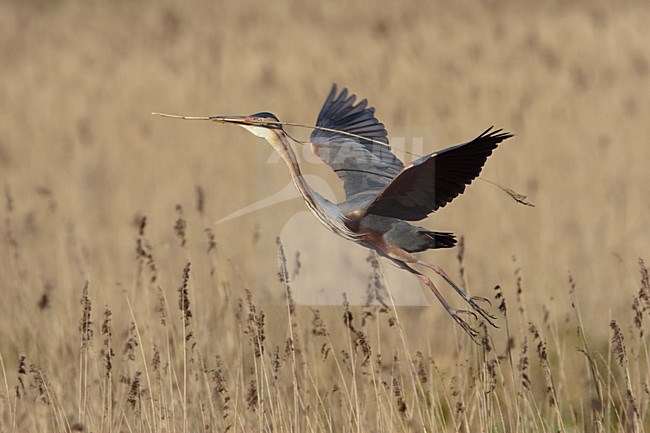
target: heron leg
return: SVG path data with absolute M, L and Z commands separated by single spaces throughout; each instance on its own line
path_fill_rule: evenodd
M 461 314 L 465 314 L 477 318 L 477 316 L 472 310 L 453 309 L 439 291 L 432 281 L 425 275 L 412 268 L 403 261 L 394 260 L 399 266 L 413 274 L 431 290 L 445 309 L 451 316 L 461 327 L 475 342 L 478 335 L 478 332 L 467 323 L 464 319 L 460 317 Z
M 483 308 L 476 303 L 476 301 L 480 301 L 490 303 L 490 302 L 487 298 L 476 296 L 470 296 L 458 286 L 444 270 L 440 266 L 429 263 L 416 258 L 416 263 L 432 270 L 442 277 L 465 301 L 489 323 L 492 327 L 499 328 L 494 322 L 497 317 L 489 313 Z

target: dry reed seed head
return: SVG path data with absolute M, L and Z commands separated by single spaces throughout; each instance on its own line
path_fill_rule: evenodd
M 399 353 L 395 352 L 393 356 L 393 368 L 398 372 L 401 364 Z
M 17 373 L 18 371 L 18 383 L 15 388 L 15 395 L 17 399 L 25 398 L 26 394 L 26 390 L 23 378 L 26 374 L 26 367 L 25 362 L 26 358 L 25 355 L 19 355 Z
M 301 256 L 300 251 L 296 251 L 294 259 L 294 269 L 292 274 L 292 278 L 295 279 L 299 274 L 302 266 L 300 256 Z
M 538 356 L 540 360 L 540 363 L 545 364 L 548 362 L 548 355 L 546 341 L 541 339 L 540 340 L 537 345 L 537 350 Z
M 231 399 L 230 395 L 225 385 L 225 381 L 224 379 L 222 385 L 215 385 L 214 390 L 214 395 L 218 395 L 221 401 L 221 418 L 229 422 L 231 418 Z M 233 426 L 230 424 L 225 427 L 224 432 L 228 432 Z M 213 376 L 213 381 L 217 380 Z
M 381 353 L 377 353 L 375 357 L 376 370 L 378 373 L 381 372 L 382 369 L 384 365 L 383 363 L 383 359 Z
M 176 234 L 180 241 L 180 246 L 185 247 L 187 242 L 186 233 L 187 223 L 183 215 L 183 209 L 181 205 L 177 204 L 175 208 L 178 215 L 178 217 L 174 225 L 174 230 Z
M 351 358 L 350 353 L 344 349 L 342 349 L 341 352 L 341 358 L 342 362 L 345 366 L 348 373 L 351 374 L 353 372 L 350 360 Z
M 263 311 L 258 312 L 253 302 L 251 291 L 246 288 L 246 295 L 248 307 L 248 313 L 246 321 L 246 328 L 244 332 L 249 335 L 249 340 L 254 352 L 256 358 L 260 358 L 265 351 L 264 342 L 266 338 L 264 329 L 265 323 L 265 315 Z
M 135 375 L 133 379 L 129 381 L 130 385 L 126 400 L 127 404 L 131 407 L 132 410 L 136 410 L 136 407 L 139 407 L 140 397 L 141 396 L 140 381 L 141 371 L 136 371 Z
M 428 378 L 426 368 L 426 362 L 424 361 L 424 357 L 421 351 L 417 351 L 416 356 L 414 361 L 416 374 L 418 379 L 421 384 L 425 384 L 428 382 Z
M 255 310 L 255 305 L 254 307 L 252 293 L 249 288 L 245 288 L 244 290 L 246 302 L 248 306 L 249 310 Z M 242 307 L 243 309 L 243 305 L 242 303 Z
M 352 325 L 353 316 L 349 308 L 349 302 L 347 298 L 347 293 L 343 291 L 343 303 L 344 309 L 343 320 L 346 327 L 350 328 Z
M 239 322 L 242 318 L 244 314 L 244 300 L 240 297 L 241 298 L 237 298 L 237 302 L 235 310 L 235 319 Z
M 495 293 L 495 300 L 498 301 L 498 310 L 505 316 L 507 316 L 507 308 L 505 296 L 504 297 L 503 291 L 499 284 L 494 287 Z
M 451 395 L 456 401 L 454 405 L 455 412 L 457 416 L 461 416 L 465 413 L 466 409 L 462 393 L 460 392 L 458 383 L 459 379 L 458 376 L 453 376 L 450 383 Z
M 540 339 L 540 334 L 536 326 L 531 322 L 528 323 L 529 329 L 528 327 L 529 333 L 533 336 L 533 340 L 537 340 Z
M 556 402 L 555 395 L 553 389 L 553 388 L 551 385 L 547 385 L 546 390 L 547 396 L 547 400 L 550 406 L 555 406 Z
M 36 391 L 36 400 L 44 404 L 48 405 L 52 404 L 48 392 L 48 384 L 44 375 L 35 365 L 31 364 L 29 370 L 31 376 L 31 380 L 29 385 L 29 389 Z
M 497 371 L 498 361 L 495 359 L 491 359 L 486 362 L 485 365 L 488 376 L 488 386 L 484 393 L 487 394 L 491 393 L 496 388 L 497 378 Z
M 528 347 L 528 343 L 527 338 L 528 337 L 524 336 L 523 341 L 517 368 L 518 368 L 521 384 L 525 389 L 530 391 L 531 387 L 531 383 L 530 378 L 528 374 L 529 364 L 528 353 L 527 355 Z
M 290 358 L 292 354 L 293 354 L 295 349 L 294 344 L 294 340 L 290 337 L 289 337 L 285 340 L 284 355 L 285 360 Z
M 382 306 L 382 309 L 388 310 L 389 306 L 384 298 L 384 294 L 387 293 L 387 288 L 384 280 L 379 261 L 379 257 L 377 253 L 371 250 L 368 257 L 366 260 L 371 264 L 372 270 L 368 283 L 366 300 L 364 305 L 369 306 L 376 301 Z
M 145 238 L 144 235 L 147 222 L 147 216 L 137 217 L 138 221 L 137 225 L 138 229 L 138 237 L 136 240 L 136 255 L 138 263 L 139 272 L 141 272 L 145 269 L 148 269 L 150 273 L 150 282 L 154 283 L 157 279 L 157 266 L 152 252 L 152 248 Z
M 220 356 L 216 355 L 216 368 L 212 372 L 212 381 L 214 385 L 214 391 L 227 401 L 231 400 L 226 386 L 226 381 L 225 377 L 223 373 L 222 365 L 223 363 Z
M 378 255 L 374 251 L 370 251 L 365 261 L 371 264 L 372 272 L 369 277 L 366 294 L 366 299 L 364 303 L 365 307 L 371 306 L 376 301 L 385 308 L 389 308 L 382 294 L 386 292 L 386 288 L 382 276 Z
M 457 416 L 461 416 L 465 413 L 466 409 L 464 402 L 465 401 L 460 400 L 456 402 L 455 407 L 455 411 Z
M 182 281 L 180 286 L 178 290 L 179 294 L 179 308 L 181 312 L 185 327 L 189 326 L 192 313 L 190 307 L 190 301 L 188 288 L 190 275 L 190 271 L 191 263 L 187 262 L 183 270 Z
M 355 348 L 360 347 L 362 351 L 364 357 L 364 361 L 362 363 L 362 367 L 368 367 L 372 354 L 372 349 L 364 333 L 359 330 L 356 335 L 355 342 Z
M 636 399 L 631 389 L 627 388 L 626 393 L 626 401 L 627 405 L 626 416 L 626 431 L 635 432 L 640 431 L 639 426 L 639 421 L 640 415 L 637 404 Z
M 204 211 L 205 200 L 205 196 L 203 188 L 199 185 L 197 185 L 195 189 L 196 193 L 196 208 L 197 212 L 201 215 L 203 215 Z
M 641 278 L 641 288 L 643 293 L 646 295 L 641 298 L 650 302 L 650 268 L 646 267 L 643 259 L 639 257 L 639 263 Z
M 363 311 L 361 315 L 361 328 L 365 328 L 367 321 L 373 319 L 375 316 L 372 311 L 371 311 L 365 310 L 367 311 Z
M 157 286 L 158 303 L 156 309 L 156 310 L 160 315 L 160 320 L 162 325 L 166 328 L 167 322 L 167 318 L 168 314 L 167 307 L 163 291 L 161 287 Z
M 379 271 L 379 262 L 377 254 L 376 255 L 374 251 L 370 250 L 367 257 L 366 258 L 366 262 L 369 263 L 374 271 Z
M 101 326 L 101 330 L 102 336 L 111 338 L 110 337 L 112 336 L 111 319 L 112 313 L 108 305 L 105 305 L 104 313 L 103 314 L 103 318 Z
M 611 320 L 610 327 L 613 331 L 612 340 L 612 350 L 618 362 L 621 367 L 626 368 L 627 366 L 627 358 L 623 335 L 620 328 L 615 320 Z
M 344 313 L 343 320 L 345 325 L 348 329 L 353 337 L 354 346 L 355 350 L 360 347 L 364 358 L 362 365 L 364 367 L 368 365 L 372 352 L 371 347 L 365 335 L 361 330 L 357 330 L 354 325 L 354 317 L 349 308 L 349 302 L 346 293 L 343 293 L 344 299 Z
M 112 359 L 115 355 L 111 345 L 112 332 L 111 321 L 111 317 L 112 313 L 108 306 L 105 306 L 103 318 L 101 326 L 101 331 L 103 338 L 103 347 L 102 354 L 104 362 L 105 373 L 108 378 L 112 370 Z
M 291 291 L 291 287 L 288 283 L 286 284 L 285 285 L 285 295 L 287 302 L 289 306 L 289 314 L 290 314 L 292 318 L 293 316 L 296 311 L 296 303 L 293 298 L 293 292 Z M 292 319 L 292 321 L 291 326 L 296 326 Z
M 274 380 L 277 381 L 278 378 L 281 365 L 281 359 L 279 351 L 279 348 L 276 344 L 273 351 L 271 356 L 271 360 L 273 375 Z
M 209 253 L 217 248 L 217 244 L 215 238 L 215 236 L 211 228 L 207 227 L 204 230 L 205 235 L 208 242 L 207 252 Z
M 19 355 L 18 363 L 18 367 L 17 371 L 19 375 L 25 375 L 26 373 L 26 366 L 25 362 L 26 360 L 26 356 L 21 354 L 22 355 Z
M 529 207 L 535 207 L 535 205 L 527 200 L 527 195 L 521 194 L 516 192 L 510 188 L 503 188 L 502 190 L 505 192 L 518 203 Z
M 575 294 L 576 284 L 571 272 L 570 270 L 568 274 L 568 279 L 570 286 L 569 292 L 572 296 L 573 295 Z
M 136 358 L 135 351 L 139 344 L 137 339 L 136 330 L 136 326 L 135 322 L 130 322 L 129 328 L 126 334 L 126 340 L 124 344 L 123 354 L 125 355 L 127 359 L 134 362 Z
M 482 332 L 481 333 L 481 344 L 484 354 L 486 355 L 492 351 L 492 347 L 490 343 L 489 335 L 487 326 L 485 322 L 480 322 L 479 326 Z
M 144 236 L 145 231 L 147 223 L 147 217 L 144 215 L 140 215 L 136 214 L 134 217 L 135 224 L 138 229 L 138 235 L 140 236 Z
M 650 312 L 650 270 L 646 267 L 643 259 L 639 257 L 639 265 L 641 277 L 640 285 L 640 289 L 638 295 L 642 305 L 642 312 Z
M 320 352 L 322 361 L 325 361 L 328 357 L 331 351 L 331 346 L 327 343 L 323 343 L 321 346 Z
M 543 370 L 546 383 L 546 390 L 549 406 L 556 406 L 556 393 L 553 385 L 552 374 L 548 358 L 548 354 L 546 341 L 541 338 L 534 325 L 530 322 L 531 330 L 531 334 L 533 334 L 533 339 L 538 341 L 536 349 L 540 364 Z
M 641 302 L 639 298 L 635 296 L 633 300 L 632 308 L 634 312 L 633 322 L 639 333 L 639 338 L 642 339 L 644 334 L 643 325 L 643 308 Z
M 397 408 L 398 412 L 403 416 L 405 416 L 407 411 L 407 407 L 402 391 L 400 384 L 396 377 L 393 377 L 393 383 L 392 381 L 393 388 L 393 392 L 396 400 Z
M 79 330 L 81 335 L 82 348 L 86 348 L 91 343 L 93 335 L 93 331 L 92 327 L 91 316 L 92 305 L 88 294 L 89 288 L 89 283 L 90 282 L 86 281 L 82 290 L 82 295 L 80 301 L 81 306 L 82 304 L 82 315 L 79 326 Z
M 156 344 L 154 344 L 153 347 L 153 354 L 151 364 L 154 371 L 159 372 L 161 364 L 160 352 Z
M 325 324 L 320 315 L 320 311 L 316 308 L 310 306 L 310 310 L 313 316 L 312 319 L 312 328 L 311 333 L 315 336 L 323 336 L 325 337 L 329 335 L 327 330 Z
M 293 316 L 295 309 L 295 303 L 292 294 L 289 282 L 289 276 L 288 272 L 286 256 L 284 250 L 280 237 L 276 237 L 277 252 L 278 264 L 278 273 L 277 273 L 279 281 L 283 284 L 285 288 L 285 292 L 286 300 L 288 304 L 289 308 L 289 313 Z
M 278 271 L 277 275 L 279 280 L 282 284 L 287 285 L 289 281 L 287 266 L 287 262 L 282 243 L 280 237 L 276 237 L 277 254 L 278 264 Z
M 26 397 L 26 390 L 22 376 L 18 376 L 18 383 L 15 388 L 15 396 L 17 399 L 21 399 Z
M 521 268 L 519 267 L 515 269 L 516 283 L 516 292 L 518 297 L 518 301 L 521 302 L 521 296 L 523 292 L 522 278 L 520 274 L 520 272 Z
M 250 381 L 246 396 L 247 408 L 254 411 L 257 409 L 259 402 L 259 397 L 255 380 L 254 379 Z

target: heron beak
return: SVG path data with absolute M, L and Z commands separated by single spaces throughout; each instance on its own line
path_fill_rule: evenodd
M 214 122 L 219 123 L 225 123 L 234 124 L 242 126 L 250 126 L 259 125 L 260 121 L 257 118 L 249 116 L 185 116 L 155 112 L 153 112 L 152 115 L 157 115 L 162 117 L 178 119 L 189 120 L 205 120 Z
M 208 120 L 219 123 L 229 123 L 242 125 L 243 124 L 249 124 L 251 123 L 248 116 L 209 116 Z

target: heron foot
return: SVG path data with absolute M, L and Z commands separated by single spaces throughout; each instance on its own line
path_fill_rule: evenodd
M 500 328 L 493 322 L 498 319 L 496 316 L 490 313 L 476 303 L 475 300 L 483 301 L 483 299 L 488 300 L 484 298 L 478 297 L 469 297 L 465 299 L 472 308 L 490 325 L 495 328 Z
M 416 263 L 417 263 L 435 271 L 439 275 L 470 305 L 472 309 L 476 311 L 489 325 L 495 328 L 499 328 L 495 323 L 497 317 L 491 314 L 481 307 L 475 301 L 486 303 L 491 306 L 491 302 L 487 298 L 479 296 L 470 296 L 456 284 L 446 272 L 439 266 L 430 264 L 419 259 Z
M 486 303 L 490 306 L 492 306 L 492 304 L 490 300 L 488 298 L 480 296 L 473 296 L 469 299 L 471 299 L 474 301 L 478 301 Z
M 449 313 L 453 316 L 461 314 L 465 314 L 469 316 L 470 316 L 476 320 L 478 320 L 478 316 L 477 315 L 474 311 L 462 309 L 451 309 Z
M 466 314 L 471 316 L 477 319 L 477 315 L 473 311 L 467 310 L 463 310 L 449 309 L 448 311 L 454 320 L 470 337 L 477 344 L 477 338 L 479 334 L 477 330 L 467 323 L 459 314 Z

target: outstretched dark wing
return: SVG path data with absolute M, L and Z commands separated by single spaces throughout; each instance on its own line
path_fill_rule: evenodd
M 366 208 L 365 213 L 397 218 L 412 221 L 417 221 L 425 218 L 431 213 L 444 206 L 463 192 L 468 184 L 479 175 L 486 160 L 499 143 L 513 136 L 509 133 L 505 133 L 500 129 L 493 132 L 491 127 L 475 139 L 467 143 L 451 147 L 423 157 L 417 160 L 410 166 L 405 169 L 383 189 L 373 201 Z
M 319 114 L 316 126 L 344 132 L 342 133 L 315 129 L 311 135 L 310 139 L 314 153 L 330 166 L 342 181 L 347 201 L 354 196 L 367 195 L 372 192 L 370 199 L 385 187 L 403 168 L 403 164 L 390 150 L 388 146 L 387 131 L 374 115 L 375 111 L 364 99 L 355 105 L 356 97 L 345 89 L 337 95 L 337 86 L 334 84 Z M 353 134 L 366 138 L 366 140 L 344 134 Z

